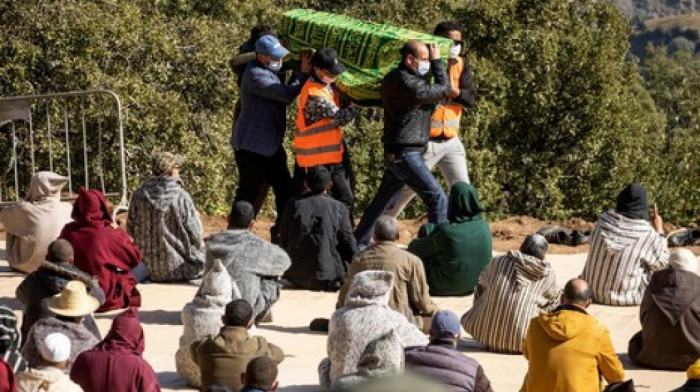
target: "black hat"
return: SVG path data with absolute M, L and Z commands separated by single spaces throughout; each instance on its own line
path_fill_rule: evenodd
M 338 58 L 338 55 L 335 49 L 329 48 L 324 48 L 315 52 L 311 60 L 311 64 L 323 70 L 329 72 L 333 76 L 337 76 L 345 72 L 346 68 Z

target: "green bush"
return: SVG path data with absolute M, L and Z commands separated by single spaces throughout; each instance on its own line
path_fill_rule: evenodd
M 225 213 L 237 180 L 229 143 L 233 105 L 238 96 L 234 75 L 229 65 L 254 23 L 279 24 L 281 12 L 297 7 L 308 7 L 429 32 L 439 20 L 454 18 L 463 24 L 477 83 L 477 107 L 465 112 L 461 136 L 466 146 L 471 177 L 493 215 L 527 214 L 545 218 L 581 217 L 592 219 L 612 202 L 625 183 L 634 180 L 645 182 L 662 203 L 662 211 L 678 220 L 691 218 L 698 200 L 691 183 L 698 184 L 696 161 L 690 144 L 698 129 L 684 125 L 681 137 L 667 138 L 662 110 L 673 110 L 675 76 L 641 79 L 635 63 L 627 59 L 629 30 L 625 19 L 613 5 L 592 0 L 475 0 L 471 2 L 398 0 L 360 1 L 284 0 L 280 1 L 208 0 L 62 0 L 0 2 L 0 92 L 1 96 L 97 88 L 113 89 L 121 96 L 125 109 L 129 187 L 133 190 L 148 172 L 148 155 L 155 149 L 168 149 L 187 155 L 186 183 L 200 209 L 209 213 Z M 380 111 L 368 110 L 346 130 L 357 173 L 357 202 L 360 213 L 373 195 L 382 173 Z M 648 67 L 645 75 L 660 74 L 664 59 L 654 69 Z M 684 183 L 669 191 L 667 177 Z M 409 216 L 423 209 L 421 202 L 412 204 Z M 697 88 L 683 90 L 697 101 Z M 668 160 L 667 151 L 678 151 L 678 156 Z M 684 176 L 684 170 L 695 170 L 695 177 Z M 697 117 L 697 113 L 683 109 L 682 114 Z M 294 110 L 288 112 L 290 132 Z M 670 94 L 667 104 L 662 98 Z

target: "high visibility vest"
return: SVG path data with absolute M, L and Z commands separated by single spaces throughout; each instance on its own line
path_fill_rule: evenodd
M 296 124 L 296 130 L 293 145 L 295 149 L 297 164 L 301 167 L 311 167 L 342 162 L 343 149 L 342 140 L 342 128 L 335 125 L 327 117 L 309 125 L 305 123 L 304 109 L 309 96 L 314 96 L 323 98 L 340 106 L 340 96 L 332 91 L 323 84 L 308 79 L 303 87 L 300 96 Z
M 440 103 L 436 108 L 431 119 L 430 137 L 439 137 L 443 136 L 447 138 L 451 138 L 457 135 L 459 131 L 462 109 L 462 105 L 458 103 L 447 100 Z M 457 62 L 449 67 L 449 75 L 452 88 L 458 88 L 461 75 L 464 68 L 464 59 L 460 57 L 456 57 Z

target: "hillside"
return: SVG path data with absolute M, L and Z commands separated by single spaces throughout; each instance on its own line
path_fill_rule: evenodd
M 700 11 L 700 0 L 613 0 L 613 2 L 621 8 L 625 13 L 631 17 L 634 22 L 641 22 L 650 19 L 662 18 L 663 17 L 688 13 L 694 11 Z

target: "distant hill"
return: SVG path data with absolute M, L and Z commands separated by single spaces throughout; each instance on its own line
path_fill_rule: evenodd
M 640 58 L 644 58 L 647 45 L 652 44 L 656 46 L 665 46 L 672 52 L 679 50 L 684 50 L 693 53 L 700 51 L 700 12 L 692 12 L 687 14 L 662 17 L 663 18 L 650 19 L 636 24 L 636 30 L 630 38 L 631 46 L 631 51 Z
M 670 16 L 689 13 L 695 11 L 700 11 L 700 0 L 611 0 L 616 4 L 627 14 L 632 18 L 633 22 L 637 23 L 645 21 L 649 19 L 655 19 Z

